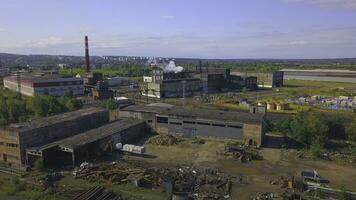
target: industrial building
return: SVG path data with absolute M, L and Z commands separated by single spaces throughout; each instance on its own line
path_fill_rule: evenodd
M 251 78 L 253 79 L 257 79 L 252 81 L 256 83 L 256 87 L 266 88 L 270 88 L 283 87 L 284 83 L 284 72 L 282 71 L 273 71 L 275 72 L 267 73 L 250 73 L 234 72 L 233 74 L 236 76 L 246 77 L 246 78 L 251 79 L 247 77 L 253 77 Z
M 84 94 L 84 90 L 83 79 L 81 78 L 67 77 L 63 77 L 58 74 L 53 74 L 42 72 L 38 73 L 32 72 L 34 73 L 22 73 L 21 75 L 4 77 L 3 81 L 4 87 L 14 91 L 20 92 L 24 95 L 27 96 L 42 95 L 47 94 L 53 96 L 62 96 L 66 91 L 70 91 L 73 95 L 78 96 Z
M 151 76 L 144 76 L 143 79 L 144 84 L 142 85 L 141 92 L 143 96 L 158 98 L 181 97 L 198 96 L 210 93 L 219 92 L 224 89 L 229 90 L 240 89 L 244 88 L 253 90 L 258 88 L 257 83 L 257 77 L 250 76 L 246 77 L 231 75 L 229 69 L 221 68 L 205 68 L 203 71 L 201 68 L 195 72 L 188 72 L 184 71 L 178 72 L 168 72 L 163 69 L 154 66 L 151 73 Z
M 101 152 L 111 152 L 117 143 L 126 143 L 133 139 L 134 139 L 144 132 L 146 126 L 145 122 L 135 119 L 128 118 L 124 119 L 119 119 L 110 123 L 88 131 L 41 146 L 26 149 L 27 163 L 29 165 L 33 165 L 34 161 L 40 158 L 44 160 L 45 167 L 53 167 L 67 165 L 73 165 L 81 163 L 96 156 L 100 156 Z
M 183 97 L 201 95 L 203 90 L 203 83 L 200 79 L 194 78 L 189 77 L 183 73 L 164 73 L 162 69 L 158 68 L 152 69 L 152 76 L 143 76 L 144 82 L 142 89 L 142 95 L 145 96 L 157 98 L 176 97 Z
M 0 160 L 11 165 L 22 165 L 26 163 L 26 149 L 29 148 L 44 145 L 72 136 L 108 123 L 109 119 L 108 111 L 96 108 L 89 108 L 43 118 L 37 119 L 27 122 L 13 124 L 7 127 L 0 129 Z
M 135 118 L 141 120 L 143 120 L 155 130 L 160 133 L 166 133 L 176 135 L 181 135 L 187 137 L 192 137 L 199 136 L 226 139 L 234 139 L 243 140 L 245 144 L 259 146 L 263 144 L 265 130 L 264 126 L 265 122 L 265 115 L 262 113 L 233 112 L 201 109 L 195 109 L 179 107 L 167 104 L 158 103 L 145 106 L 138 105 L 134 105 L 123 108 L 119 111 L 119 117 Z
M 88 36 L 85 36 L 84 40 L 85 44 L 85 66 L 86 72 L 83 76 L 84 81 L 85 93 L 88 94 L 90 93 L 95 100 L 102 100 L 109 99 L 113 97 L 113 91 L 109 89 L 109 85 L 108 81 L 103 79 L 103 74 L 99 72 L 91 72 L 90 58 L 89 53 L 89 43 Z M 77 75 L 77 77 L 82 77 L 79 75 Z

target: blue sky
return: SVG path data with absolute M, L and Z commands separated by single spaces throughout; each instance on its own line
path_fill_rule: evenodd
M 31 54 L 47 54 L 84 55 L 83 40 L 84 35 L 89 35 L 91 55 L 127 55 L 150 56 L 182 57 L 221 58 L 321 58 L 356 57 L 356 0 L 57 0 L 0 0 L 0 52 Z

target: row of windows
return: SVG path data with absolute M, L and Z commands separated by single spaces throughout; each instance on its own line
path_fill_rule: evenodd
M 183 121 L 184 124 L 194 124 L 210 126 L 210 125 L 212 126 L 221 127 L 225 127 L 241 129 L 242 127 L 243 126 L 233 125 L 228 125 L 216 123 L 212 123 L 212 124 L 205 122 L 186 121 Z M 156 118 L 157 122 L 157 123 L 161 123 L 168 124 L 168 117 L 158 117 Z M 169 122 L 169 124 L 178 125 L 182 125 L 182 123 L 178 122 Z
M 70 81 L 66 82 L 60 82 L 60 85 L 79 85 L 82 83 L 79 81 L 75 82 L 71 82 Z
M 18 144 L 8 143 L 0 142 L 0 146 L 5 146 L 5 143 L 7 147 L 17 148 L 18 146 Z
M 70 90 L 76 89 L 79 90 L 83 88 L 80 87 L 70 87 L 66 88 L 57 88 L 59 89 L 55 88 L 51 88 L 47 89 L 49 88 L 42 89 L 46 92 L 50 91 L 54 92 L 52 91 L 58 91 L 56 90 L 60 91 L 64 91 L 69 89 Z

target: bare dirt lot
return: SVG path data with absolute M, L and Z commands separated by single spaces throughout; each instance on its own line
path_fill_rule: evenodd
M 248 199 L 253 194 L 257 192 L 281 192 L 280 186 L 270 184 L 270 180 L 282 177 L 298 176 L 301 170 L 316 170 L 324 177 L 329 180 L 331 187 L 339 188 L 343 186 L 349 189 L 356 190 L 356 179 L 351 177 L 356 177 L 356 168 L 355 164 L 339 164 L 329 161 L 299 160 L 296 155 L 295 151 L 276 149 L 261 149 L 260 152 L 263 155 L 264 159 L 260 161 L 254 161 L 245 163 L 241 163 L 236 160 L 226 158 L 223 154 L 224 148 L 224 141 L 208 140 L 203 144 L 193 144 L 189 139 L 180 144 L 173 146 L 158 146 L 146 145 L 147 152 L 151 157 L 126 156 L 125 159 L 130 160 L 138 160 L 159 166 L 193 165 L 198 166 L 215 167 L 220 169 L 224 172 L 236 177 L 242 177 L 242 183 L 234 181 L 232 195 L 233 199 Z

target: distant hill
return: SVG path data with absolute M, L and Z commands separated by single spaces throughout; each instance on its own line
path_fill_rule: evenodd
M 12 67 L 21 66 L 42 67 L 55 67 L 59 64 L 67 64 L 70 66 L 81 66 L 84 64 L 85 60 L 83 56 L 54 55 L 26 55 L 16 54 L 0 53 L 0 59 L 3 64 Z M 356 58 L 338 58 L 336 59 L 203 59 L 205 63 L 205 61 L 212 63 L 237 64 L 245 65 L 254 64 L 278 64 L 283 65 L 288 68 L 289 67 L 293 67 L 301 65 L 356 65 Z M 148 59 L 147 57 L 127 56 L 113 56 L 105 57 L 110 59 L 104 59 L 104 57 L 96 56 L 91 56 L 91 63 L 98 64 L 110 64 L 130 61 L 131 62 L 145 63 Z M 198 64 L 200 59 L 198 58 L 165 58 L 168 59 L 175 59 L 176 62 L 182 65 L 187 64 Z
M 11 67 L 21 66 L 42 67 L 53 67 L 58 65 L 59 64 L 67 64 L 80 66 L 84 64 L 85 60 L 83 56 L 78 56 L 46 55 L 26 55 L 16 54 L 0 53 L 0 59 L 3 64 L 8 66 Z M 92 55 L 91 60 L 96 63 L 100 63 L 103 62 L 103 57 L 93 56 Z

